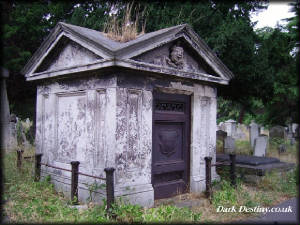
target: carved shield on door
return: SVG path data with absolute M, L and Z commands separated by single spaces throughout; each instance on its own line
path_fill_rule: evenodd
M 177 131 L 175 130 L 161 130 L 158 136 L 159 136 L 159 142 L 160 152 L 165 155 L 169 157 L 170 156 L 174 153 L 176 152 L 176 147 L 179 135 Z

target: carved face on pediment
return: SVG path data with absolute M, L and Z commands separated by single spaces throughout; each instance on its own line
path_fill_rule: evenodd
M 182 69 L 184 64 L 184 49 L 181 47 L 177 45 L 174 45 L 170 50 L 170 56 L 168 61 L 168 65 L 169 64 L 172 66 L 178 67 Z

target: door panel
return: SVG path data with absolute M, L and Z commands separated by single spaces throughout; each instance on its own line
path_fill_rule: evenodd
M 183 193 L 187 191 L 189 170 L 189 134 L 190 112 L 190 101 L 189 96 L 158 93 L 154 93 L 154 98 L 153 134 L 152 173 L 152 182 L 154 189 L 154 195 L 155 199 L 170 197 L 180 193 Z

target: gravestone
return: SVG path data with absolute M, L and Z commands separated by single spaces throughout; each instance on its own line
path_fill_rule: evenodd
M 227 154 L 234 153 L 235 149 L 235 139 L 229 136 L 225 138 L 224 143 L 224 153 Z
M 237 140 L 248 140 L 247 138 L 249 134 L 247 127 L 243 124 L 238 124 L 236 128 L 236 131 L 234 136 L 232 137 L 235 138 Z
M 272 127 L 269 131 L 269 137 L 272 138 L 279 138 L 286 139 L 287 136 L 285 127 L 279 125 Z
M 226 132 L 224 122 L 220 122 L 217 127 L 217 130 L 221 130 L 225 132 Z
M 259 128 L 258 124 L 256 124 L 253 120 L 250 125 L 250 143 L 252 148 L 254 148 L 254 144 L 255 140 L 259 135 Z
M 10 136 L 9 143 L 9 148 L 11 149 L 15 149 L 17 146 L 18 145 L 17 140 L 17 136 L 16 127 L 17 119 L 16 115 L 12 113 L 10 116 L 9 132 Z
M 225 138 L 226 136 L 227 138 L 227 132 L 226 132 L 222 130 L 217 130 L 216 132 L 217 138 L 218 140 L 222 140 L 222 142 Z
M 9 71 L 6 69 L 1 67 L 1 83 L 0 87 L 1 97 L 0 118 L 1 133 L 1 137 L 0 141 L 1 141 L 0 145 L 1 149 L 6 150 L 10 149 L 9 148 L 10 132 L 9 126 L 10 124 L 10 115 L 9 104 L 7 94 L 6 84 L 6 80 L 9 76 Z
M 254 156 L 256 156 L 265 157 L 266 155 L 267 148 L 268 144 L 268 136 L 264 135 L 260 135 L 255 139 L 254 148 Z
M 286 145 L 284 144 L 280 144 L 278 147 L 278 152 L 279 154 L 287 152 L 286 151 Z
M 222 142 L 222 151 L 224 154 L 224 147 L 225 143 L 224 145 L 225 138 L 227 137 L 227 132 L 226 132 L 222 130 L 217 130 L 216 134 L 217 140 L 223 141 Z
M 299 124 L 295 123 L 292 124 L 292 128 L 293 136 L 296 138 L 300 137 L 299 136 Z
M 228 120 L 224 122 L 225 130 L 227 132 L 227 136 L 229 136 L 234 137 L 236 132 L 236 121 L 235 121 L 231 119 L 229 120 Z

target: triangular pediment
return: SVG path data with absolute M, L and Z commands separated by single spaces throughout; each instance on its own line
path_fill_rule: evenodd
M 170 42 L 163 45 L 150 50 L 134 57 L 132 59 L 139 62 L 142 62 L 165 67 L 196 73 L 208 74 L 213 76 L 220 77 L 206 62 L 193 48 L 183 37 L 178 39 Z
M 37 73 L 47 71 L 54 71 L 77 66 L 90 64 L 98 60 L 102 59 L 102 58 L 74 41 L 73 41 L 66 37 L 62 37 L 58 42 L 47 55 L 34 72 Z
M 110 39 L 101 32 L 86 28 L 60 22 L 53 29 L 25 66 L 21 72 L 26 76 L 27 80 L 35 80 L 42 79 L 88 71 L 96 70 L 109 67 L 124 67 L 139 70 L 154 72 L 186 78 L 218 83 L 227 84 L 234 75 L 221 61 L 190 26 L 183 24 L 141 35 L 135 39 L 124 43 L 114 41 Z

